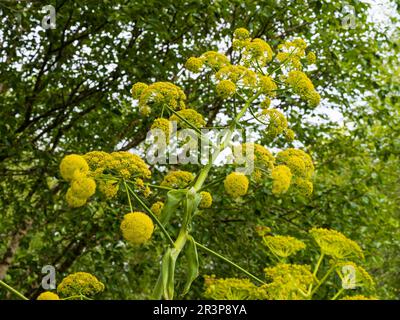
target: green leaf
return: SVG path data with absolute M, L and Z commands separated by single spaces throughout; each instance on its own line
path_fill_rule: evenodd
M 178 190 L 170 190 L 167 194 L 167 199 L 164 205 L 160 220 L 164 225 L 167 223 L 171 216 L 173 212 L 175 212 L 179 205 L 182 200 L 187 192 L 187 190 L 183 190 L 182 189 Z
M 186 284 L 185 284 L 182 295 L 183 296 L 187 294 L 190 288 L 193 281 L 198 277 L 199 273 L 199 263 L 197 249 L 196 244 L 193 238 L 189 235 L 188 235 L 187 239 L 186 250 L 187 251 L 185 251 L 188 263 L 187 276 Z

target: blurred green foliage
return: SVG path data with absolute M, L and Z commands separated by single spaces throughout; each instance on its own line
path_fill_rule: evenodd
M 119 229 L 119 220 L 129 209 L 124 194 L 111 203 L 94 202 L 82 208 L 70 210 L 64 200 L 67 185 L 59 181 L 58 165 L 64 154 L 85 153 L 92 150 L 127 150 L 140 146 L 151 123 L 148 119 L 140 117 L 128 91 L 134 82 L 173 81 L 185 88 L 189 104 L 207 116 L 208 122 L 218 125 L 218 114 L 226 113 L 206 78 L 193 78 L 182 72 L 182 66 L 188 57 L 219 48 L 230 54 L 230 36 L 235 27 L 247 27 L 254 36 L 262 37 L 274 46 L 290 37 L 302 37 L 310 43 L 310 49 L 317 54 L 317 67 L 310 75 L 323 100 L 323 106 L 341 112 L 343 123 L 324 115 L 322 109 L 309 109 L 305 104 L 295 108 L 288 102 L 280 106 L 287 114 L 298 143 L 312 155 L 317 171 L 312 199 L 290 195 L 274 197 L 267 186 L 249 194 L 245 203 L 238 205 L 226 198 L 219 183 L 211 188 L 214 199 L 213 206 L 197 217 L 193 235 L 196 240 L 223 254 L 260 277 L 271 260 L 255 231 L 257 225 L 267 225 L 277 234 L 306 236 L 305 232 L 313 226 L 332 227 L 360 244 L 366 252 L 366 266 L 377 282 L 377 295 L 383 299 L 398 299 L 400 295 L 399 257 L 400 245 L 400 186 L 400 153 L 398 35 L 369 20 L 368 4 L 357 1 L 347 1 L 355 10 L 355 25 L 348 28 L 342 24 L 350 16 L 342 1 L 274 1 L 128 1 L 112 0 L 97 2 L 58 1 L 13 2 L 1 1 L 0 51 L 0 265 L 7 266 L 4 280 L 32 298 L 40 292 L 41 268 L 48 264 L 56 266 L 58 283 L 68 272 L 83 271 L 94 273 L 106 286 L 102 299 L 147 299 L 158 276 L 160 257 L 165 245 L 157 233 L 151 242 L 140 248 L 125 247 Z M 214 274 L 220 277 L 242 277 L 238 270 L 200 251 L 200 275 Z M 50 3 L 57 9 L 56 29 L 43 30 L 40 26 L 43 15 L 41 7 Z M 198 299 L 203 297 L 203 278 L 199 276 L 185 298 Z M 185 272 L 178 267 L 177 283 L 184 286 Z M 225 176 L 225 168 L 213 171 L 214 178 Z M 0 299 L 14 298 L 0 290 Z M 161 181 L 161 173 L 154 172 L 155 180 Z M 272 141 L 261 139 L 261 143 L 268 147 Z M 285 146 L 285 142 L 277 140 L 274 145 Z M 317 258 L 308 256 L 303 261 Z

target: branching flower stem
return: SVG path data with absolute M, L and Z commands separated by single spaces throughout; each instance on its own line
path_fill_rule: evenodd
M 260 283 L 265 285 L 266 283 L 262 280 L 257 277 L 238 265 L 227 258 L 216 252 L 199 243 L 195 241 L 196 245 L 197 246 L 207 252 L 217 257 L 233 266 L 247 275 L 254 280 Z
M 18 291 L 7 284 L 1 280 L 0 281 L 0 286 L 4 287 L 5 289 L 14 294 L 23 300 L 30 300 Z

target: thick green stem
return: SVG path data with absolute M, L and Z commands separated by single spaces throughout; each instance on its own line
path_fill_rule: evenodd
M 210 158 L 208 164 L 201 170 L 197 179 L 194 185 L 194 190 L 199 191 L 204 183 L 212 166 L 214 161 L 223 150 L 228 146 L 231 141 L 233 131 L 236 125 L 250 107 L 252 102 L 259 97 L 261 93 L 259 92 L 249 99 L 246 103 L 242 109 L 231 123 L 229 127 L 229 130 L 223 140 L 221 144 Z
M 321 254 L 314 269 L 313 275 L 314 279 L 317 279 L 317 274 L 320 266 L 324 257 L 324 255 L 322 252 Z M 308 294 L 310 295 L 311 298 L 312 286 L 313 288 L 313 283 L 311 283 L 308 290 Z M 321 284 L 321 280 L 318 284 L 318 288 Z
M 7 284 L 1 280 L 0 281 L 0 285 L 4 287 L 6 289 L 14 294 L 23 300 L 30 300 L 18 291 Z

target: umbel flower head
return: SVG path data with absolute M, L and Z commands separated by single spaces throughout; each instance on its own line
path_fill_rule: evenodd
M 221 68 L 215 75 L 216 79 L 221 81 L 226 80 L 230 81 L 236 85 L 239 85 L 243 87 L 251 87 L 255 85 L 257 81 L 257 76 L 254 71 L 243 66 L 237 65 L 228 65 Z
M 132 86 L 131 91 L 132 97 L 135 99 L 139 99 L 140 96 L 144 90 L 148 88 L 148 85 L 144 83 L 140 82 L 137 82 Z
M 83 272 L 78 272 L 67 276 L 64 278 L 57 288 L 57 292 L 61 295 L 65 297 L 79 296 L 81 295 L 88 296 L 92 296 L 102 292 L 104 289 L 104 284 L 98 280 L 95 276 L 89 273 Z
M 229 59 L 223 54 L 213 51 L 207 51 L 201 55 L 201 59 L 203 60 L 204 64 L 213 70 L 218 70 L 221 68 L 230 64 Z
M 125 239 L 132 244 L 137 245 L 143 244 L 150 239 L 154 230 L 154 226 L 153 222 L 151 218 L 145 214 L 141 212 L 133 212 L 125 215 L 122 222 L 120 227 L 122 232 Z
M 37 300 L 60 300 L 59 296 L 55 293 L 48 291 L 46 291 L 42 293 L 37 297 Z
M 151 177 L 151 172 L 148 166 L 138 155 L 125 151 L 119 151 L 111 153 L 111 157 L 109 161 L 106 165 L 106 169 L 113 171 L 122 176 L 123 178 L 128 179 L 132 176 L 143 178 L 143 179 Z
M 244 174 L 236 172 L 233 172 L 226 177 L 224 181 L 224 186 L 226 193 L 232 197 L 233 198 L 237 198 L 245 195 L 247 192 L 249 184 L 249 180 L 248 179 Z
M 206 123 L 202 115 L 195 110 L 193 109 L 185 109 L 177 112 L 177 114 L 172 115 L 169 120 L 172 121 L 176 121 L 180 127 L 185 128 L 190 128 L 190 126 L 188 123 L 197 128 L 199 128 L 204 127 Z
M 80 198 L 75 195 L 71 188 L 69 188 L 66 194 L 66 199 L 67 203 L 70 207 L 75 208 L 80 207 L 86 204 L 87 200 L 86 198 Z
M 266 95 L 272 97 L 274 97 L 276 94 L 277 86 L 276 84 L 270 76 L 266 75 L 267 76 L 260 76 L 259 79 L 259 83 L 260 91 Z
M 341 233 L 334 230 L 330 230 L 322 228 L 312 228 L 309 232 L 321 249 L 321 252 L 332 257 L 340 260 L 347 259 L 354 257 L 363 259 L 364 257 L 362 250 L 358 244 L 354 241 L 346 237 Z
M 292 176 L 291 171 L 287 166 L 283 165 L 279 165 L 275 167 L 274 167 L 271 172 L 271 177 L 273 181 L 272 188 L 272 193 L 277 194 L 285 193 L 289 189 L 291 181 Z
M 336 267 L 336 272 L 339 276 L 343 283 L 347 284 L 347 288 L 354 289 L 357 287 L 369 288 L 370 289 L 374 287 L 375 283 L 372 277 L 363 267 L 358 265 L 353 262 L 349 261 L 340 261 L 338 262 L 334 262 Z
M 206 191 L 202 191 L 200 192 L 201 200 L 199 204 L 199 207 L 203 209 L 208 208 L 210 208 L 212 204 L 212 197 L 210 193 Z
M 228 80 L 222 80 L 217 84 L 216 91 L 218 95 L 219 96 L 224 99 L 226 99 L 234 95 L 236 91 L 236 86 L 232 81 Z
M 164 186 L 176 189 L 181 189 L 185 188 L 193 181 L 194 177 L 194 176 L 191 172 L 178 170 L 176 171 L 171 171 L 166 175 L 164 177 L 163 181 L 161 182 L 161 186 Z
M 293 70 L 288 73 L 288 75 L 286 79 L 286 83 L 292 88 L 295 93 L 299 95 L 302 99 L 306 101 L 312 106 L 317 106 L 320 102 L 320 96 L 315 89 L 313 84 L 306 74 L 301 71 Z
M 186 61 L 185 66 L 185 68 L 190 71 L 194 73 L 199 73 L 201 70 L 203 66 L 203 59 L 195 57 L 191 57 Z
M 205 276 L 205 282 L 204 280 L 205 290 L 204 297 L 208 299 L 221 300 L 259 300 L 267 298 L 265 291 L 261 288 L 252 283 L 249 279 L 242 279 L 234 278 L 218 279 L 213 276 Z
M 309 269 L 311 269 L 309 265 L 286 264 L 280 263 L 273 267 L 264 268 L 265 275 L 273 281 L 267 285 L 267 290 L 270 300 L 300 300 L 305 299 L 305 295 L 310 284 L 313 283 L 313 276 Z
M 294 254 L 300 250 L 306 249 L 305 243 L 293 237 L 289 236 L 272 236 L 268 235 L 268 236 L 263 237 L 264 242 L 266 246 L 270 249 L 272 253 L 281 258 L 286 258 Z
M 90 171 L 94 173 L 94 176 L 101 175 L 106 168 L 108 163 L 112 160 L 112 156 L 109 153 L 101 151 L 91 151 L 82 156 L 87 162 L 89 166 L 90 170 Z
M 262 119 L 267 123 L 267 127 L 265 132 L 267 136 L 274 138 L 281 134 L 282 133 L 287 129 L 288 125 L 287 119 L 283 113 L 276 109 L 264 109 L 260 117 Z
M 252 180 L 259 184 L 265 176 L 265 173 L 269 172 L 273 168 L 275 160 L 273 156 L 270 151 L 260 144 L 247 142 L 235 147 L 234 151 L 235 157 L 235 164 L 242 166 L 244 166 L 249 169 L 253 168 L 251 175 Z
M 169 82 L 156 82 L 146 87 L 141 84 L 136 86 L 134 85 L 131 91 L 134 99 L 138 99 L 139 105 L 139 110 L 144 116 L 148 116 L 153 110 L 161 110 L 162 106 L 165 105 L 174 110 L 179 110 L 185 108 L 185 104 L 186 96 L 181 88 Z
M 75 197 L 83 199 L 87 199 L 92 196 L 95 192 L 96 188 L 96 184 L 94 179 L 93 178 L 89 178 L 85 176 L 81 176 L 74 180 L 73 181 L 70 189 L 72 193 Z
M 110 199 L 114 198 L 117 194 L 119 189 L 119 185 L 118 180 L 109 180 L 103 181 L 105 180 L 100 180 L 98 184 L 98 188 L 101 193 L 108 199 Z
M 311 158 L 308 154 L 301 150 L 292 148 L 289 148 L 283 151 L 282 151 L 277 154 L 276 159 L 277 163 L 283 164 L 290 168 L 291 171 L 294 176 L 299 177 L 306 179 L 311 179 L 314 173 L 314 166 Z
M 158 216 L 160 216 L 162 212 L 164 205 L 164 203 L 160 201 L 156 201 L 158 202 L 153 203 L 150 209 L 151 209 L 152 212 Z
M 293 185 L 297 192 L 307 197 L 311 195 L 313 191 L 313 186 L 312 182 L 306 179 L 301 178 L 297 177 L 294 177 L 292 180 L 291 185 Z
M 152 130 L 158 129 L 162 131 L 164 133 L 166 142 L 168 142 L 173 129 L 172 123 L 167 119 L 163 118 L 158 118 L 156 119 L 155 119 L 151 127 Z
M 79 173 L 83 174 L 87 174 L 89 170 L 89 168 L 88 164 L 84 158 L 82 156 L 74 154 L 70 154 L 72 155 L 68 155 L 63 158 L 60 164 L 60 171 L 61 175 L 65 180 L 69 181 L 73 180 L 74 174 Z
M 261 68 L 271 61 L 273 56 L 273 52 L 271 48 L 268 43 L 263 40 L 258 38 L 255 38 L 251 40 L 250 39 L 246 40 L 235 46 L 238 49 L 243 49 L 242 53 L 244 61 L 245 61 L 246 65 L 250 65 L 252 62 L 259 65 Z
M 250 37 L 250 33 L 247 29 L 243 28 L 236 28 L 234 32 L 234 38 L 235 38 L 239 40 L 245 40 L 249 38 Z

